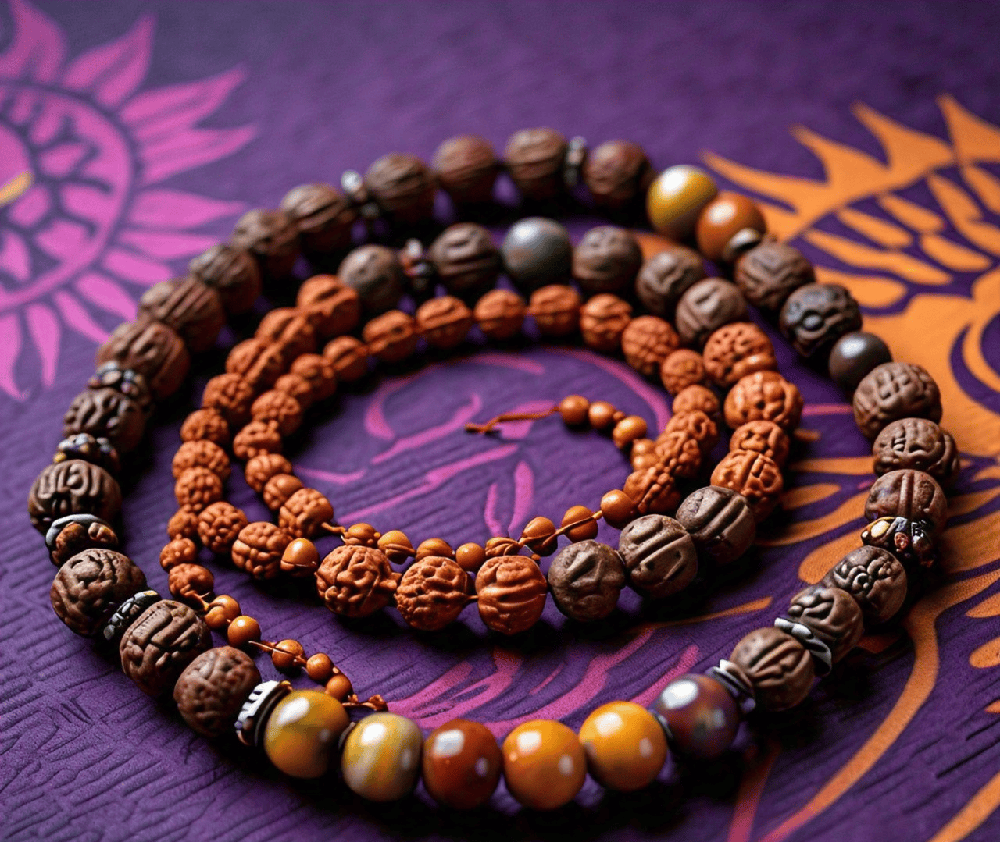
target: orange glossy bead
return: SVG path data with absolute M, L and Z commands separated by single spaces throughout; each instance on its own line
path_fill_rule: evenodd
M 304 647 L 297 640 L 286 639 L 277 643 L 271 653 L 272 662 L 276 669 L 283 671 L 292 671 L 301 666 L 304 659 Z
M 351 682 L 344 673 L 336 673 L 327 682 L 325 688 L 325 693 L 336 699 L 343 701 L 349 697 L 353 692 L 353 687 Z
M 758 242 L 767 229 L 764 217 L 760 209 L 748 196 L 730 192 L 723 192 L 705 206 L 698 218 L 696 229 L 697 244 L 704 257 L 715 262 L 732 262 L 739 254 L 741 247 L 748 247 Z
M 588 422 L 588 411 L 590 407 L 590 402 L 584 397 L 577 395 L 571 395 L 564 398 L 558 405 L 559 412 L 565 424 L 569 426 L 581 426 Z
M 587 507 L 580 505 L 568 508 L 561 521 L 561 527 L 566 527 L 574 523 L 565 533 L 572 542 L 594 539 L 598 533 L 598 523 L 593 517 L 593 512 Z
M 601 511 L 607 523 L 614 528 L 623 528 L 632 519 L 635 512 L 635 505 L 632 499 L 622 490 L 614 489 L 604 494 L 601 500 Z
M 645 437 L 648 431 L 647 423 L 641 416 L 631 415 L 625 417 L 617 422 L 612 432 L 612 440 L 618 449 L 624 449 L 637 440 Z
M 411 542 L 401 530 L 392 530 L 382 534 L 377 543 L 378 548 L 384 552 L 391 563 L 400 564 L 415 553 Z
M 588 412 L 588 418 L 592 427 L 597 430 L 605 430 L 611 428 L 614 423 L 614 418 L 616 411 L 613 405 L 606 401 L 596 401 L 591 403 Z
M 305 668 L 306 672 L 310 679 L 320 684 L 326 684 L 332 676 L 334 667 L 331 658 L 326 653 L 316 653 L 307 659 Z
M 529 549 L 543 556 L 551 555 L 557 547 L 557 541 L 555 535 L 556 527 L 548 517 L 535 517 L 523 529 L 521 539 Z
M 415 558 L 418 561 L 428 557 L 435 556 L 450 558 L 454 558 L 454 552 L 451 546 L 441 538 L 430 538 L 420 543 L 416 549 Z
M 556 721 L 539 719 L 527 722 L 514 729 L 505 739 L 502 746 L 505 779 L 507 788 L 517 801 L 530 808 L 546 810 L 560 807 L 572 800 L 582 787 L 586 776 L 586 759 L 583 747 L 577 736 L 570 728 Z
M 464 570 L 474 573 L 482 566 L 486 559 L 485 549 L 480 545 L 474 542 L 471 542 L 460 545 L 455 552 L 455 560 Z
M 639 705 L 628 702 L 613 702 L 601 706 L 591 713 L 580 728 L 579 738 L 586 754 L 590 774 L 605 788 L 621 791 L 632 791 L 646 786 L 655 778 L 662 768 L 667 756 L 668 750 L 664 731 L 653 715 Z
M 356 545 L 361 545 L 375 548 L 381 535 L 370 524 L 364 523 L 359 523 L 349 526 L 342 537 L 345 544 Z
M 315 778 L 325 774 L 336 753 L 337 741 L 349 723 L 348 714 L 339 701 L 318 690 L 299 690 L 291 692 L 276 705 L 266 724 L 263 743 L 265 752 L 275 767 L 294 778 Z
M 646 203 L 648 216 L 652 227 L 659 233 L 676 240 L 690 239 L 694 233 L 699 216 L 704 207 L 719 193 L 715 183 L 705 171 L 697 167 L 686 165 L 677 165 L 664 170 L 652 183 L 647 192 Z
M 455 719 L 436 729 L 425 739 L 422 760 L 423 781 L 427 790 L 438 803 L 454 809 L 470 809 L 480 806 L 489 800 L 496 788 L 503 768 L 503 760 L 499 746 L 490 731 L 482 724 L 461 719 Z
M 229 625 L 227 631 L 227 639 L 230 645 L 239 648 L 247 645 L 252 641 L 261 641 L 261 630 L 258 621 L 248 615 L 238 615 Z
M 218 595 L 211 601 L 204 617 L 206 623 L 212 630 L 220 630 L 225 628 L 237 617 L 241 614 L 240 606 L 237 600 L 228 595 Z
M 305 538 L 296 538 L 289 543 L 283 552 L 280 562 L 280 570 L 284 573 L 294 576 L 304 576 L 314 573 L 320 562 L 320 554 L 313 542 Z

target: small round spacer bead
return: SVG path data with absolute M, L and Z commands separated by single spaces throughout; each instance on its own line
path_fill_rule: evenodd
M 588 423 L 589 417 L 590 402 L 584 397 L 577 395 L 571 395 L 562 399 L 559 404 L 558 408 L 560 415 L 567 426 L 576 427 L 582 426 Z
M 401 530 L 390 530 L 379 537 L 377 541 L 377 547 L 384 552 L 391 564 L 401 564 L 416 553 L 408 537 Z
M 484 548 L 479 544 L 472 542 L 461 544 L 455 551 L 455 560 L 466 572 L 475 573 L 482 565 L 486 559 L 486 553 Z
M 523 529 L 520 540 L 532 551 L 542 556 L 550 555 L 557 549 L 556 529 L 554 524 L 548 517 L 534 517 Z
M 647 423 L 641 416 L 629 415 L 618 421 L 612 431 L 612 440 L 617 448 L 624 450 L 629 447 L 632 443 L 645 437 L 648 431 Z
M 317 683 L 325 685 L 334 676 L 334 667 L 331 657 L 325 653 L 317 653 L 307 658 L 305 666 L 305 671 L 309 678 Z
M 568 508 L 562 519 L 560 531 L 568 537 L 571 541 L 575 542 L 594 539 L 598 533 L 598 524 L 592 511 L 586 506 L 578 505 Z
M 280 571 L 285 574 L 298 577 L 307 576 L 315 572 L 320 562 L 320 555 L 318 550 L 310 539 L 300 537 L 292 540 L 283 551 L 279 566 Z
M 218 631 L 226 628 L 234 620 L 242 614 L 238 601 L 231 596 L 223 594 L 213 598 L 209 604 L 204 619 L 209 628 Z
M 325 688 L 325 692 L 332 697 L 338 700 L 343 701 L 353 694 L 354 690 L 351 682 L 346 675 L 340 672 L 336 672 L 326 683 Z
M 342 537 L 343 543 L 349 545 L 361 545 L 374 548 L 378 546 L 381 535 L 370 524 L 364 523 L 358 523 L 352 525 L 347 528 Z
M 227 639 L 230 645 L 239 648 L 247 646 L 252 642 L 259 642 L 261 638 L 261 629 L 257 620 L 247 615 L 242 614 L 232 619 L 227 628 Z
M 420 543 L 416 549 L 415 556 L 415 560 L 419 561 L 425 558 L 433 556 L 437 556 L 454 559 L 454 552 L 451 546 L 441 538 L 430 538 Z
M 602 496 L 600 510 L 607 523 L 614 528 L 622 528 L 632 519 L 635 513 L 635 504 L 631 497 L 623 491 L 618 489 L 614 489 L 607 492 Z
M 304 661 L 304 648 L 301 643 L 293 639 L 284 639 L 275 644 L 271 651 L 271 660 L 275 668 L 283 672 L 291 672 L 300 668 Z
M 590 404 L 588 411 L 588 419 L 592 427 L 596 430 L 603 431 L 607 431 L 611 429 L 615 423 L 614 416 L 617 411 L 613 405 L 606 401 L 595 401 Z

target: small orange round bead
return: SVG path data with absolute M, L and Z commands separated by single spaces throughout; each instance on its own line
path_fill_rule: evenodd
M 553 522 L 547 517 L 535 517 L 524 528 L 521 535 L 521 539 L 532 551 L 544 556 L 552 554 L 558 545 L 555 535 L 556 528 Z
M 588 507 L 577 505 L 568 509 L 562 519 L 560 527 L 564 528 L 574 523 L 565 533 L 570 540 L 576 542 L 595 538 L 598 533 L 598 523 L 593 517 L 593 513 Z
M 245 646 L 253 641 L 261 641 L 261 629 L 257 620 L 247 615 L 239 615 L 232 620 L 227 629 L 227 639 L 230 645 L 238 648 Z
M 591 426 L 597 430 L 605 430 L 610 428 L 614 422 L 614 416 L 617 411 L 612 404 L 606 401 L 596 401 L 590 404 L 588 412 L 588 416 Z
M 569 426 L 581 426 L 587 423 L 590 403 L 586 398 L 578 395 L 571 395 L 564 398 L 559 404 L 559 412 L 565 424 Z
M 229 595 L 218 595 L 211 601 L 204 617 L 206 624 L 213 630 L 221 630 L 227 627 L 241 612 L 239 602 Z
M 414 554 L 414 549 L 408 537 L 401 530 L 392 530 L 381 535 L 377 543 L 378 548 L 384 552 L 391 563 L 400 564 Z
M 304 658 L 304 647 L 298 641 L 291 639 L 286 639 L 277 643 L 271 653 L 271 660 L 276 669 L 283 671 L 292 671 L 301 666 L 301 662 Z
M 451 546 L 441 538 L 430 538 L 420 543 L 416 549 L 415 558 L 418 561 L 426 557 L 437 556 L 449 558 L 454 558 L 454 552 Z
M 648 431 L 647 423 L 641 416 L 630 415 L 617 422 L 612 432 L 612 440 L 618 449 L 624 449 L 637 440 L 643 439 Z
M 635 507 L 633 501 L 623 490 L 614 489 L 604 494 L 601 500 L 601 511 L 607 523 L 614 528 L 622 528 L 629 523 L 633 516 Z
M 334 698 L 343 701 L 353 693 L 353 687 L 350 681 L 344 673 L 336 673 L 326 682 L 325 692 Z
M 373 548 L 376 547 L 381 536 L 370 524 L 364 523 L 360 523 L 349 526 L 343 536 L 344 543 L 351 545 L 361 545 Z
M 480 545 L 473 542 L 469 542 L 459 546 L 455 552 L 455 560 L 463 569 L 469 572 L 476 572 L 486 560 L 486 556 L 485 549 Z
M 280 570 L 284 573 L 295 576 L 305 576 L 315 572 L 319 565 L 320 559 L 320 554 L 313 542 L 305 538 L 296 538 L 289 543 L 283 552 L 280 562 Z
M 324 653 L 316 653 L 307 659 L 305 667 L 308 677 L 315 682 L 325 685 L 333 675 L 334 666 L 330 656 Z

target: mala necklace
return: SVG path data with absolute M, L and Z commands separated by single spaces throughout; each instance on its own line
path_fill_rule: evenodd
M 707 174 L 693 167 L 672 167 L 655 178 L 640 147 L 615 140 L 588 152 L 583 141 L 536 128 L 516 133 L 507 144 L 502 167 L 527 201 L 548 201 L 583 179 L 594 205 L 613 214 L 627 211 L 644 197 L 652 227 L 678 241 L 696 239 L 701 254 L 675 246 L 643 262 L 636 239 L 620 227 L 593 228 L 574 250 L 558 222 L 535 217 L 515 223 L 498 252 L 485 229 L 467 222 L 448 227 L 425 253 L 416 239 L 401 253 L 373 244 L 352 250 L 333 275 L 316 275 L 300 286 L 295 306 L 271 310 L 253 335 L 230 350 L 224 373 L 209 380 L 200 407 L 185 420 L 173 466 L 178 504 L 161 557 L 174 601 L 146 589 L 143 573 L 121 552 L 110 521 L 121 507 L 118 455 L 139 444 L 151 406 L 180 388 L 193 353 L 208 350 L 230 314 L 246 313 L 264 289 L 287 283 L 300 252 L 320 268 L 350 244 L 354 220 L 403 228 L 428 224 L 438 184 L 459 208 L 489 201 L 501 163 L 483 139 L 462 136 L 441 144 L 431 170 L 413 156 L 392 154 L 343 179 L 344 194 L 325 184 L 291 190 L 279 211 L 251 211 L 240 220 L 230 241 L 193 260 L 188 278 L 156 285 L 143 296 L 138 319 L 120 326 L 98 353 L 98 371 L 66 414 L 63 442 L 28 494 L 29 514 L 59 568 L 51 593 L 54 610 L 72 631 L 118 647 L 124 671 L 151 696 L 170 691 L 191 728 L 212 738 L 233 729 L 289 776 L 324 775 L 337 752 L 346 785 L 370 801 L 394 800 L 412 791 L 419 779 L 442 805 L 467 809 L 487 802 L 503 774 L 510 794 L 527 807 L 551 809 L 573 800 L 588 772 L 608 789 L 637 790 L 656 777 L 669 752 L 707 760 L 729 749 L 742 716 L 756 705 L 775 711 L 791 708 L 858 642 L 866 624 L 883 624 L 898 612 L 921 570 L 934 562 L 934 536 L 945 526 L 946 502 L 941 488 L 959 468 L 954 439 L 940 427 L 939 390 L 923 368 L 893 361 L 882 340 L 861 331 L 860 309 L 842 286 L 814 282 L 812 268 L 797 250 L 766 238 L 761 211 L 746 197 L 719 192 Z M 323 652 L 307 656 L 297 640 L 264 641 L 259 624 L 229 595 L 212 596 L 214 577 L 197 559 L 199 543 L 258 579 L 313 575 L 323 603 L 343 616 L 364 616 L 391 605 L 418 631 L 443 629 L 473 600 L 486 627 L 505 635 L 524 631 L 538 620 L 550 591 L 559 610 L 579 623 L 607 617 L 625 583 L 653 599 L 681 592 L 702 568 L 728 564 L 745 551 L 782 491 L 781 468 L 803 405 L 797 389 L 777 373 L 771 341 L 745 317 L 747 301 L 774 315 L 800 356 L 823 365 L 852 398 L 856 422 L 873 444 L 876 480 L 867 502 L 863 545 L 840 561 L 820 584 L 795 595 L 784 617 L 745 636 L 718 667 L 671 681 L 648 710 L 626 701 L 602 705 L 575 732 L 559 722 L 537 719 L 513 729 L 500 746 L 482 724 L 455 719 L 424 738 L 415 722 L 392 713 L 379 695 L 360 701 L 350 681 Z M 623 354 L 627 363 L 674 393 L 672 421 L 653 439 L 643 419 L 573 394 L 533 418 L 558 413 L 569 427 L 603 430 L 629 458 L 634 472 L 594 508 L 567 509 L 558 528 L 548 517 L 534 517 L 517 540 L 502 535 L 453 549 L 440 538 L 413 544 L 403 532 L 335 524 L 329 499 L 301 482 L 280 450 L 308 408 L 367 372 L 372 360 L 391 365 L 411 357 L 421 340 L 436 351 L 455 349 L 474 325 L 491 340 L 518 335 L 528 314 L 543 337 L 564 338 L 579 330 L 589 348 Z M 255 522 L 223 499 L 229 452 L 245 463 L 246 478 L 279 520 Z M 263 681 L 246 648 L 266 649 L 281 672 L 302 669 L 325 690 L 292 690 L 288 681 Z M 733 430 L 729 453 L 712 471 L 710 485 L 682 495 L 718 439 L 720 415 Z M 622 531 L 618 550 L 594 541 L 601 518 Z M 735 283 L 704 276 L 703 258 L 733 269 Z M 321 559 L 313 540 L 328 532 L 343 543 Z M 493 286 L 500 269 L 528 298 Z M 560 536 L 570 539 L 542 575 L 537 562 L 555 552 Z M 396 307 L 405 291 L 419 304 L 413 316 Z M 631 287 L 648 313 L 634 317 L 627 297 Z M 229 646 L 211 648 L 209 628 L 225 632 Z M 512 414 L 469 429 L 486 433 Z M 374 711 L 351 724 L 348 709 Z M 432 297 L 438 281 L 449 295 Z M 391 568 L 414 559 L 402 575 Z

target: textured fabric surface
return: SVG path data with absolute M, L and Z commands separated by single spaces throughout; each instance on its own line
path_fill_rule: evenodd
M 1000 66 L 995 59 L 1000 7 L 986 3 L 499 3 L 33 3 L 18 0 L 0 7 L 0 419 L 5 441 L 0 487 L 7 528 L 0 552 L 0 838 L 11 840 L 619 839 L 750 840 L 994 840 L 1000 833 L 1000 670 L 1000 272 Z M 653 787 L 629 797 L 606 793 L 590 780 L 573 805 L 543 816 L 520 810 L 502 788 L 485 811 L 463 816 L 436 808 L 423 791 L 397 805 L 365 805 L 335 779 L 293 784 L 232 742 L 211 743 L 189 732 L 170 705 L 143 697 L 111 657 L 68 632 L 52 613 L 47 596 L 54 570 L 24 512 L 27 490 L 60 439 L 61 415 L 92 372 L 94 349 L 154 282 L 179 275 L 194 254 L 227 237 L 238 214 L 251 207 L 274 207 L 290 187 L 330 180 L 396 149 L 429 158 L 441 140 L 461 133 L 481 133 L 498 147 L 518 128 L 545 125 L 596 143 L 617 137 L 639 142 L 657 165 L 701 161 L 728 184 L 767 199 L 771 225 L 859 298 L 869 326 L 888 340 L 897 357 L 928 366 L 944 390 L 944 419 L 964 454 L 938 581 L 902 624 L 871 637 L 793 713 L 756 719 L 742 730 L 734 750 L 709 767 L 670 763 Z M 472 607 L 445 633 L 418 636 L 391 614 L 349 625 L 297 591 L 256 587 L 233 568 L 213 563 L 217 592 L 234 594 L 273 639 L 291 637 L 332 655 L 363 695 L 378 692 L 427 731 L 457 715 L 486 722 L 499 738 L 525 719 L 552 716 L 576 728 L 597 704 L 621 698 L 648 703 L 672 676 L 709 667 L 858 543 L 871 457 L 843 399 L 826 378 L 800 365 L 770 325 L 784 373 L 801 387 L 808 405 L 786 497 L 745 567 L 692 604 L 651 607 L 626 594 L 619 614 L 595 631 L 567 622 L 550 603 L 537 630 L 510 642 L 487 634 Z M 519 532 L 531 517 L 597 501 L 629 472 L 616 448 L 595 435 L 569 433 L 554 419 L 508 425 L 498 437 L 470 437 L 461 427 L 504 411 L 539 409 L 572 392 L 605 399 L 660 428 L 670 415 L 666 394 L 616 361 L 573 347 L 538 347 L 529 342 L 512 350 L 470 346 L 456 356 L 408 368 L 341 395 L 327 414 L 311 415 L 289 454 L 301 478 L 331 496 L 342 524 L 361 520 L 454 544 Z M 225 356 L 223 344 L 196 363 L 194 384 L 163 409 L 124 477 L 123 535 L 153 588 L 167 592 L 157 558 L 174 505 L 170 467 L 181 421 Z M 257 518 L 267 513 L 235 470 L 228 498 Z M 568 221 L 576 239 L 594 220 L 579 216 Z

